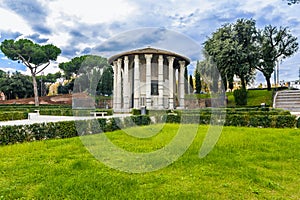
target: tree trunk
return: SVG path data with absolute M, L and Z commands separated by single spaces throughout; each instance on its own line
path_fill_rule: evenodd
M 270 77 L 265 76 L 267 83 L 267 87 L 268 91 L 271 91 L 271 86 Z
M 38 92 L 36 78 L 34 74 L 32 74 L 33 85 L 34 93 L 35 106 L 39 106 Z

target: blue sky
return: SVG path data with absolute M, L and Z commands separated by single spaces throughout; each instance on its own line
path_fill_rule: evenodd
M 218 28 L 225 23 L 235 22 L 239 18 L 255 18 L 258 28 L 262 28 L 266 25 L 283 26 L 288 26 L 294 36 L 300 38 L 300 4 L 290 6 L 283 0 L 187 0 L 183 1 L 175 0 L 155 0 L 151 1 L 139 0 L 112 0 L 103 2 L 94 0 L 77 1 L 71 0 L 0 0 L 0 42 L 7 39 L 27 38 L 42 44 L 52 43 L 62 49 L 62 53 L 56 62 L 52 63 L 45 73 L 58 71 L 58 63 L 67 61 L 76 56 L 92 53 L 96 53 L 107 57 L 115 53 L 129 49 L 150 46 L 166 49 L 184 54 L 192 59 L 192 65 L 188 68 L 192 73 L 195 61 L 202 58 L 201 49 L 203 42 Z M 285 59 L 280 66 L 280 80 L 294 80 L 298 78 L 300 63 L 300 54 L 299 52 L 292 57 Z M 8 60 L 0 52 L 0 68 L 6 71 L 13 71 L 17 70 L 28 73 L 25 67 L 21 64 Z M 256 81 L 264 83 L 264 77 L 258 72 Z

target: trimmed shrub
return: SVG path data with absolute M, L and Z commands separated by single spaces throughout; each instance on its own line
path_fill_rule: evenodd
M 265 127 L 263 128 L 271 127 L 271 123 L 272 121 L 271 117 L 267 116 L 255 115 L 251 115 L 249 118 L 249 126 L 252 127 Z
M 297 128 L 300 128 L 300 116 L 297 121 Z
M 296 117 L 291 115 L 289 116 L 285 116 L 279 115 L 275 117 L 276 124 L 276 128 L 290 128 L 295 127 L 296 123 Z
M 141 115 L 141 109 L 132 109 L 132 112 L 130 112 L 134 115 Z M 149 111 L 150 110 L 146 109 L 146 115 L 149 115 Z
M 164 115 L 162 120 L 167 123 L 180 123 L 181 121 L 181 116 L 176 114 L 172 114 L 170 113 L 166 115 Z
M 226 115 L 226 120 L 224 125 L 227 126 L 248 126 L 249 118 L 248 116 L 244 115 Z
M 236 105 L 240 106 L 244 106 L 247 105 L 247 90 L 243 89 L 237 89 L 239 90 L 234 90 L 234 93 L 233 93 Z
M 0 121 L 18 120 L 27 119 L 28 117 L 28 112 L 16 111 L 12 111 L 8 112 L 0 112 Z

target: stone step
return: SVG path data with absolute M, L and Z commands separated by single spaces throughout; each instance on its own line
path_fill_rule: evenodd
M 287 110 L 291 112 L 300 112 L 300 90 L 287 90 L 283 91 L 279 91 L 276 96 L 275 103 L 274 107 L 281 109 Z
M 297 104 L 293 104 L 283 103 L 279 103 L 277 104 L 276 102 L 276 106 L 275 104 L 276 108 L 286 107 L 287 108 L 300 108 L 300 104 L 299 103 Z
M 279 93 L 300 93 L 300 90 L 282 90 L 284 91 L 279 91 Z
M 277 98 L 276 101 L 277 102 L 287 101 L 290 102 L 292 101 L 297 102 L 299 101 L 300 103 L 300 98 Z
M 300 112 L 300 108 L 277 108 L 279 109 L 288 110 L 286 111 L 295 112 Z
M 277 97 L 299 97 L 300 95 L 300 94 L 278 94 Z
M 292 103 L 299 104 L 300 102 L 300 101 L 290 100 L 278 100 L 277 99 L 276 104 L 283 103 L 294 104 Z

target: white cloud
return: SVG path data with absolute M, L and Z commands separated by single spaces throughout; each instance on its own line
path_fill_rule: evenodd
M 242 1 L 234 0 L 230 1 L 208 0 L 188 0 L 184 1 L 174 0 L 154 1 L 132 0 L 110 0 L 105 2 L 90 0 L 81 1 L 67 0 L 37 0 L 39 6 L 44 9 L 31 17 L 46 14 L 42 25 L 38 20 L 35 22 L 29 20 L 24 13 L 19 15 L 14 12 L 9 10 L 2 5 L 3 0 L 0 0 L 0 31 L 20 32 L 23 36 L 37 34 L 42 38 L 49 39 L 47 43 L 51 43 L 62 49 L 63 55 L 59 57 L 57 62 L 65 62 L 70 58 L 77 56 L 86 48 L 91 48 L 100 44 L 107 39 L 133 29 L 148 27 L 163 27 L 189 36 L 199 47 L 203 43 L 210 34 L 226 22 L 232 22 L 239 18 L 254 18 L 260 26 L 268 24 L 286 26 L 290 26 L 293 34 L 300 39 L 300 20 L 299 5 L 288 6 L 285 0 L 248 0 Z M 286 79 L 292 79 L 297 78 L 300 59 L 300 53 L 284 61 L 286 71 L 282 75 Z M 166 41 L 161 40 L 157 41 L 152 40 L 152 44 L 166 48 L 179 49 L 189 55 L 195 48 L 183 48 L 174 35 L 169 35 Z M 45 31 L 38 31 L 35 25 L 45 26 L 50 29 L 50 34 Z M 55 72 L 57 64 L 53 63 L 48 67 L 46 72 Z M 152 38 L 148 38 L 142 44 L 142 40 L 137 43 L 141 47 L 145 47 Z M 129 39 L 127 47 L 133 47 L 132 38 L 124 37 L 120 39 Z M 132 37 L 140 37 L 142 33 L 138 33 Z M 2 62 L 8 61 L 1 58 Z M 69 58 L 62 57 L 63 56 L 69 56 Z M 122 43 L 117 40 L 116 43 Z
M 63 16 L 67 16 L 71 17 L 77 21 L 77 22 L 81 22 L 94 24 L 101 23 L 106 23 L 110 21 L 116 21 L 127 18 L 131 13 L 135 12 L 134 6 L 130 4 L 123 0 L 111 0 L 103 2 L 97 1 L 96 5 L 94 0 L 77 1 L 71 0 L 65 0 L 63 1 L 53 1 L 48 4 L 48 6 L 51 10 L 51 15 L 52 15 L 50 19 L 54 20 L 59 19 Z M 68 25 L 72 25 L 72 22 L 67 22 L 65 21 Z
M 12 30 L 21 32 L 24 34 L 28 34 L 32 33 L 32 31 L 30 27 L 25 20 L 24 20 L 19 16 L 18 15 L 8 11 L 7 10 L 0 7 L 0 30 L 5 31 L 10 31 Z

